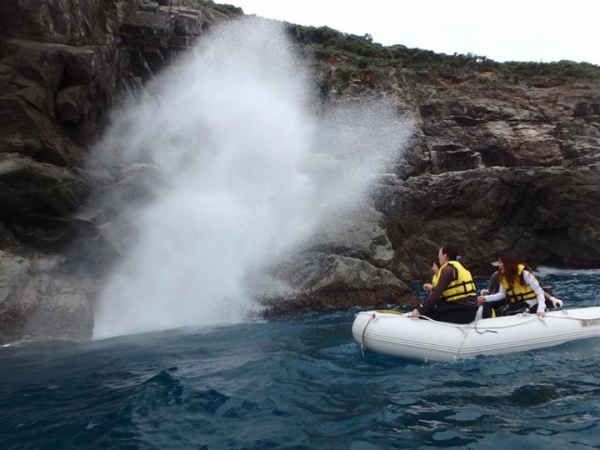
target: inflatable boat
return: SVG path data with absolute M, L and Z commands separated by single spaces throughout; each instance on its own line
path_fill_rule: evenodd
M 476 320 L 470 324 L 462 325 L 435 321 L 427 318 L 413 319 L 408 314 L 391 311 L 366 311 L 358 313 L 352 325 L 353 338 L 362 346 L 363 351 L 371 351 L 386 355 L 425 361 L 450 361 L 482 355 L 494 355 L 531 350 L 558 345 L 573 340 L 600 337 L 600 307 L 588 307 L 547 312 L 545 318 L 540 318 L 533 314 L 524 313 L 511 316 Z

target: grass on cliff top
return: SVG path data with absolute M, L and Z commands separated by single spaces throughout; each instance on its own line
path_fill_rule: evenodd
M 211 0 L 196 0 L 199 4 L 205 7 L 219 12 L 223 14 L 228 17 L 233 18 L 241 16 L 244 14 L 242 8 L 233 5 L 227 4 L 216 4 Z
M 398 67 L 410 71 L 432 71 L 442 75 L 458 75 L 481 71 L 495 72 L 506 80 L 530 79 L 535 80 L 600 80 L 600 67 L 592 64 L 563 61 L 549 63 L 523 62 L 510 62 L 500 63 L 484 57 L 471 54 L 456 54 L 451 55 L 397 45 L 387 47 L 373 42 L 371 35 L 359 36 L 343 33 L 327 27 L 307 27 L 288 23 L 288 32 L 294 41 L 311 49 L 319 59 L 325 59 L 329 56 L 344 55 L 354 62 L 357 69 L 392 67 Z

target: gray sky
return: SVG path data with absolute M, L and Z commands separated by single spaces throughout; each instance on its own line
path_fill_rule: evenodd
M 326 26 L 344 32 L 358 35 L 371 34 L 374 41 L 386 45 L 398 44 L 450 54 L 457 53 L 471 53 L 498 61 L 523 61 L 548 62 L 566 59 L 578 62 L 587 62 L 600 65 L 600 0 L 356 0 L 220 0 L 216 3 L 228 3 L 241 7 L 246 13 L 303 25 Z

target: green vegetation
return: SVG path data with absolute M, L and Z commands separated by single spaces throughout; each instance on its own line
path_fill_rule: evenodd
M 359 36 L 342 33 L 327 27 L 316 28 L 290 24 L 287 31 L 294 41 L 309 48 L 320 59 L 325 59 L 330 56 L 341 55 L 353 64 L 356 69 L 395 67 L 403 69 L 408 72 L 418 72 L 423 71 L 443 77 L 466 75 L 478 72 L 490 72 L 505 83 L 514 83 L 520 80 L 543 81 L 600 80 L 600 66 L 569 61 L 563 61 L 551 63 L 519 62 L 499 63 L 485 57 L 472 54 L 456 54 L 451 55 L 397 45 L 387 47 L 373 42 L 371 35 Z
M 504 72 L 525 77 L 532 78 L 540 77 L 554 79 L 600 79 L 600 67 L 589 63 L 576 63 L 571 61 L 563 60 L 563 61 L 548 63 L 522 62 L 506 62 L 501 65 Z
M 209 9 L 215 10 L 229 17 L 237 17 L 243 15 L 243 11 L 242 8 L 237 7 L 233 5 L 227 4 L 216 4 L 211 0 L 196 0 L 200 5 L 204 6 Z

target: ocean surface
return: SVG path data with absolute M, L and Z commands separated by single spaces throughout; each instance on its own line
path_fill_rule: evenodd
M 189 328 L 85 342 L 25 342 L 0 349 L 0 450 L 115 449 L 329 449 L 442 448 L 469 449 L 600 449 L 600 339 L 588 339 L 537 351 L 485 357 L 451 363 L 420 363 L 362 352 L 351 336 L 351 325 L 356 311 L 321 315 L 311 314 L 282 319 L 197 329 Z M 569 308 L 600 305 L 600 272 L 545 271 L 541 275 L 542 282 L 553 284 L 555 295 L 561 297 Z

